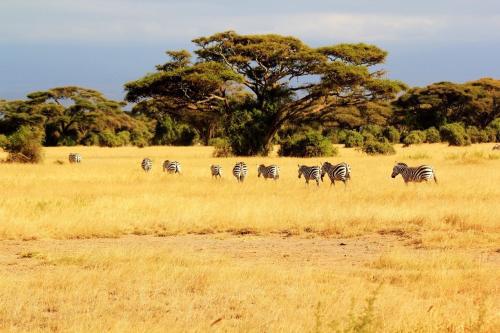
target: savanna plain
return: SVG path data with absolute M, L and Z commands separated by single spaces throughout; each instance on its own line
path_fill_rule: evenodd
M 85 147 L 45 148 L 45 163 L 37 165 L 0 164 L 0 331 L 19 332 L 163 332 L 167 331 L 322 332 L 500 332 L 500 326 L 500 153 L 487 144 L 456 148 L 440 144 L 397 147 L 397 154 L 390 156 L 368 156 L 354 149 L 339 148 L 339 157 L 306 159 L 269 157 L 215 159 L 210 147 L 93 148 Z M 331 187 L 328 178 L 318 187 L 298 179 L 297 164 L 315 165 L 326 160 L 333 162 L 347 161 L 352 166 L 352 180 L 346 187 L 341 183 Z M 400 177 L 393 179 L 389 176 L 396 160 L 412 165 L 429 164 L 435 168 L 439 183 L 405 185 Z M 256 177 L 259 163 L 280 165 L 281 177 L 277 182 Z M 243 160 L 249 165 L 249 175 L 243 184 L 237 183 L 230 171 L 235 162 Z M 182 175 L 166 175 L 160 165 L 166 159 L 181 161 Z M 209 166 L 213 163 L 221 164 L 225 172 L 221 180 L 211 179 Z M 154 163 L 152 173 L 143 172 L 139 164 L 144 157 L 150 157 Z M 67 157 L 70 152 L 79 152 L 83 158 L 82 164 L 68 164 Z

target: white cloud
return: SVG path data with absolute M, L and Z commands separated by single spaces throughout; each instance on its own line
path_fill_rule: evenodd
M 259 13 L 252 11 L 247 14 L 241 9 L 228 10 L 221 1 L 209 4 L 202 1 L 124 1 L 114 0 L 100 1 L 96 0 L 80 1 L 51 0 L 41 1 L 26 0 L 22 1 L 4 0 L 0 4 L 0 42 L 87 42 L 118 43 L 165 42 L 169 41 L 184 42 L 199 36 L 230 29 L 243 33 L 276 33 L 294 35 L 307 40 L 318 41 L 365 41 L 369 42 L 392 41 L 479 41 L 500 41 L 500 14 L 473 15 L 430 14 L 424 15 L 393 14 L 322 11 Z

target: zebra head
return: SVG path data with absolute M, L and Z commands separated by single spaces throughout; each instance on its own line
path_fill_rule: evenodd
M 301 178 L 302 175 L 304 170 L 305 166 L 298 165 L 298 178 Z
M 323 181 L 325 175 L 332 166 L 332 164 L 326 161 L 327 162 L 321 163 L 319 167 L 320 167 L 321 175 L 321 180 Z
M 260 174 L 264 175 L 265 168 L 266 168 L 264 164 L 260 164 L 258 168 L 258 177 L 259 177 L 262 175 Z
M 394 178 L 399 174 L 405 169 L 408 167 L 405 163 L 397 163 L 393 168 L 393 170 L 391 176 L 393 178 Z

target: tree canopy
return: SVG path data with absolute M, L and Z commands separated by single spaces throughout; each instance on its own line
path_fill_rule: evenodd
M 387 102 L 395 98 L 398 93 L 406 87 L 402 82 L 386 79 L 385 72 L 376 67 L 384 62 L 387 53 L 374 45 L 360 44 L 343 44 L 313 48 L 294 37 L 275 35 L 240 35 L 233 31 L 229 31 L 194 39 L 196 59 L 193 63 L 190 54 L 186 51 L 167 52 L 172 60 L 157 67 L 157 71 L 138 80 L 125 84 L 127 101 L 143 103 L 152 103 L 162 112 L 180 115 L 197 113 L 218 115 L 228 122 L 234 121 L 231 116 L 242 104 L 241 100 L 235 102 L 235 96 L 245 96 L 244 103 L 249 110 L 257 110 L 262 115 L 260 124 L 247 128 L 259 128 L 258 136 L 256 146 L 248 149 L 247 154 L 266 153 L 277 131 L 287 122 L 321 119 L 334 114 L 339 108 L 364 106 Z

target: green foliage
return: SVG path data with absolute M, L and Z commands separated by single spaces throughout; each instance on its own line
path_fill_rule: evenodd
M 231 146 L 229 142 L 226 138 L 214 138 L 209 141 L 209 145 L 213 146 L 214 150 L 212 154 L 213 157 L 227 157 L 232 156 L 232 150 Z
M 9 153 L 7 160 L 9 162 L 34 163 L 40 163 L 43 159 L 42 148 L 43 132 L 38 128 L 22 126 L 19 129 L 8 137 L 8 141 L 3 143 L 3 149 Z
M 8 144 L 8 139 L 5 135 L 1 134 L 0 135 L 0 149 L 5 149 L 6 145 Z
M 309 130 L 308 132 L 296 134 L 290 138 L 283 141 L 279 153 L 280 156 L 308 157 L 331 156 L 336 156 L 338 153 L 338 149 L 332 146 L 332 144 L 329 139 L 323 136 L 319 131 Z
M 396 153 L 395 149 L 394 148 L 390 143 L 384 142 L 372 141 L 368 141 L 363 145 L 362 150 L 364 152 L 370 155 L 392 155 Z
M 124 145 L 123 138 L 114 133 L 110 130 L 107 129 L 99 133 L 99 142 L 100 146 L 109 147 L 117 147 L 122 146 Z
M 364 140 L 363 135 L 362 135 L 358 132 L 350 130 L 346 131 L 345 142 L 344 140 L 345 146 L 345 147 L 349 148 L 356 147 L 361 147 L 363 144 Z
M 332 143 L 337 144 L 345 143 L 345 142 L 347 135 L 347 131 L 342 129 L 337 129 L 333 131 L 328 135 L 332 138 L 331 139 Z
M 458 146 L 464 146 L 472 144 L 470 138 L 464 128 L 461 124 L 457 123 L 452 123 L 440 127 L 440 135 L 443 141 L 449 142 L 449 145 Z
M 499 111 L 498 102 L 500 98 L 500 80 L 496 80 L 491 78 L 484 78 L 479 80 L 460 84 L 448 82 L 441 82 L 432 84 L 422 88 L 414 88 L 403 95 L 394 103 L 396 109 L 395 114 L 396 122 L 403 123 L 413 129 L 425 129 L 433 126 L 438 127 L 445 125 L 448 123 L 459 122 L 464 124 L 483 128 L 496 117 L 498 117 Z
M 468 136 L 469 136 L 472 143 L 481 143 L 490 142 L 490 133 L 486 130 L 481 130 L 474 126 L 469 126 L 465 129 Z
M 490 140 L 494 133 L 497 141 L 500 141 L 500 118 L 495 118 L 494 120 L 489 123 L 486 129 L 488 132 L 490 136 Z M 494 141 L 495 141 L 495 140 L 491 140 Z
M 441 138 L 439 132 L 435 127 L 430 127 L 432 128 L 428 128 L 425 132 L 426 140 L 427 143 L 436 143 L 441 142 Z
M 408 135 L 403 139 L 403 142 L 405 145 L 418 144 L 424 143 L 426 140 L 426 135 L 425 131 L 415 130 L 414 131 L 410 131 Z
M 196 129 L 193 128 L 187 124 L 178 122 L 168 115 L 165 115 L 164 118 L 157 122 L 155 132 L 154 143 L 161 145 L 180 145 L 187 146 L 195 144 L 199 138 L 199 134 Z
M 389 126 L 383 129 L 383 136 L 391 143 L 399 143 L 401 134 L 400 133 L 394 126 Z

